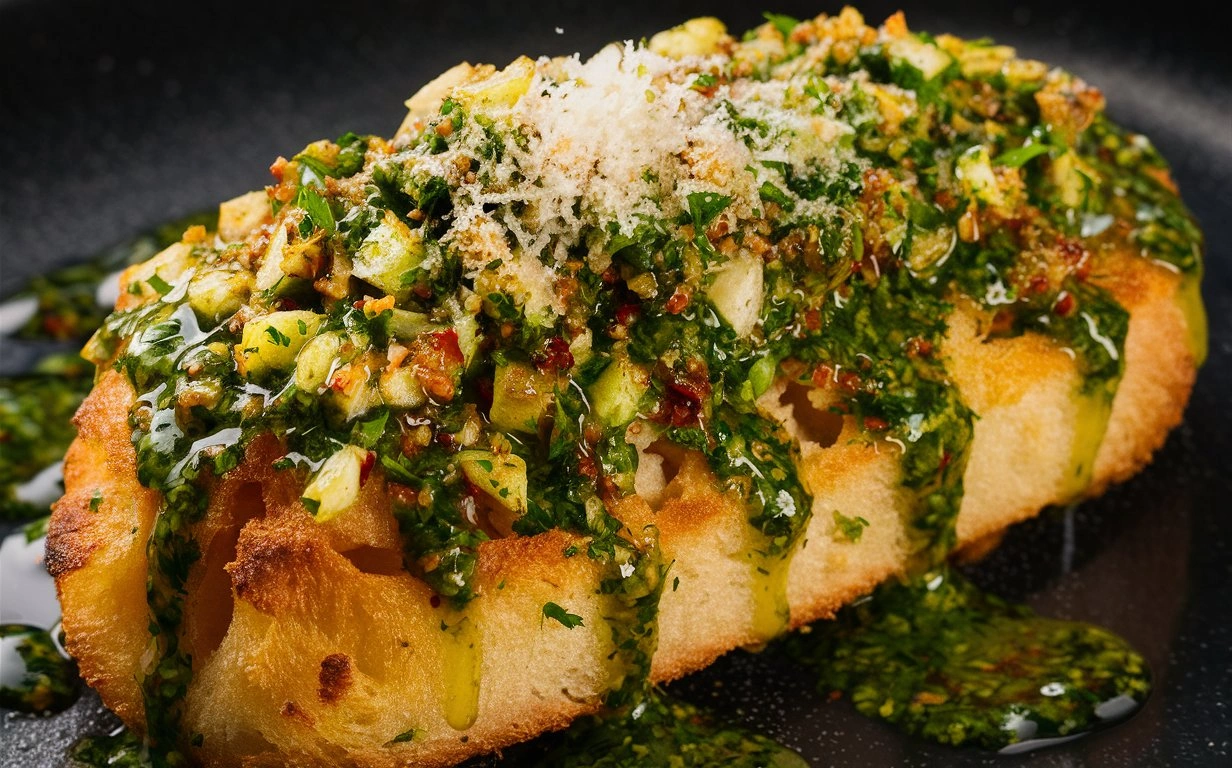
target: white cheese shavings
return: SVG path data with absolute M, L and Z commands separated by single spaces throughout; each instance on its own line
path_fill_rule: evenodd
M 762 215 L 761 189 L 767 181 L 791 199 L 797 216 L 825 219 L 837 213 L 827 199 L 803 200 L 790 191 L 781 169 L 788 166 L 803 174 L 860 162 L 842 140 L 852 131 L 814 98 L 803 96 L 812 76 L 804 73 L 762 83 L 746 79 L 722 80 L 731 60 L 721 55 L 669 58 L 629 42 L 610 45 L 585 62 L 576 57 L 535 61 L 533 77 L 511 77 L 509 71 L 529 72 L 525 58 L 485 80 L 467 82 L 458 102 L 471 107 L 441 152 L 421 143 L 397 157 L 417 177 L 436 176 L 445 180 L 451 191 L 454 218 L 441 243 L 460 252 L 471 278 L 500 258 L 489 278 L 533 314 L 564 311 L 552 285 L 556 267 L 582 252 L 594 270 L 602 271 L 611 259 L 606 247 L 611 235 L 630 235 L 647 222 L 687 218 L 690 194 L 711 193 L 731 199 L 720 215 L 730 229 Z M 504 150 L 492 152 L 494 134 Z

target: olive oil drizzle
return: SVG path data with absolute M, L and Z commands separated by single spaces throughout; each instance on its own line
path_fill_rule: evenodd
M 752 618 L 752 628 L 756 642 L 766 643 L 783 634 L 790 625 L 790 608 L 787 591 L 789 569 L 794 552 L 773 556 L 764 555 L 756 548 L 763 542 L 756 538 L 749 546 L 747 556 L 750 560 L 753 603 Z
M 475 615 L 459 615 L 452 611 L 450 616 L 442 621 L 444 628 L 441 638 L 441 647 L 443 675 L 443 696 L 446 722 L 455 730 L 464 731 L 474 724 L 479 714 L 480 679 L 482 667 L 481 636 Z
M 1184 273 L 1180 290 L 1180 301 L 1188 332 L 1186 341 L 1195 364 L 1200 366 L 1205 362 L 1209 344 L 1207 315 L 1201 294 L 1201 270 Z

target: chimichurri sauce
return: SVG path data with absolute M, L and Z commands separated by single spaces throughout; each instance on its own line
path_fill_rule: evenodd
M 83 738 L 74 744 L 69 753 L 70 759 L 75 763 L 92 768 L 148 768 L 150 764 L 148 749 L 141 738 L 134 736 L 131 731 L 122 728 L 110 734 Z
M 864 600 L 842 609 L 834 622 L 822 622 L 784 642 L 792 654 L 819 672 L 821 693 L 844 692 L 862 714 L 890 723 L 910 734 L 946 744 L 1017 751 L 1065 737 L 1073 737 L 1123 721 L 1141 708 L 1151 689 L 1151 675 L 1144 658 L 1123 639 L 1095 625 L 1040 617 L 1024 606 L 1010 604 L 977 588 L 955 571 L 943 568 L 925 573 L 906 582 L 888 582 Z
M 676 768 L 698 768 L 724 765 L 733 768 L 803 768 L 809 764 L 795 752 L 764 736 L 722 723 L 714 714 L 662 693 L 648 695 L 632 712 L 588 718 L 574 724 L 561 736 L 547 738 L 508 760 L 513 768 L 536 766 L 544 768 L 639 768 L 643 766 L 658 766 Z
M 16 624 L 0 624 L 0 707 L 30 714 L 45 714 L 61 711 L 77 700 L 82 685 L 73 662 L 62 653 L 48 632 L 40 628 Z
M 32 480 L 42 471 L 60 461 L 76 433 L 70 419 L 90 389 L 93 380 L 91 367 L 79 359 L 64 361 L 61 357 L 43 361 L 31 375 L 0 378 L 0 521 L 15 522 L 47 514 L 46 498 L 41 506 L 24 494 L 18 494 L 18 487 Z

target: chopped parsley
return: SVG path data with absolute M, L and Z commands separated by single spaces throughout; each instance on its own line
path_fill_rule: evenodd
M 583 625 L 583 620 L 581 616 L 570 613 L 554 602 L 548 602 L 543 607 L 542 612 L 545 617 L 555 620 L 566 628 L 571 629 Z

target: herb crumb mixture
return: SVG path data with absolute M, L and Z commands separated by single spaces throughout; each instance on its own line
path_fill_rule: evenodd
M 910 527 L 920 559 L 934 562 L 952 547 L 973 415 L 950 384 L 940 350 L 949 313 L 959 300 L 978 309 L 990 336 L 1038 331 L 1074 351 L 1085 380 L 1081 395 L 1109 402 L 1120 376 L 1128 314 L 1094 282 L 1104 254 L 1127 246 L 1185 273 L 1199 270 L 1200 237 L 1153 147 L 1105 121 L 1099 91 L 1002 46 L 909 32 L 900 14 L 874 29 L 850 9 L 803 23 L 780 15 L 736 41 L 714 19 L 697 19 L 642 44 L 612 45 L 590 59 L 518 59 L 504 69 L 459 65 L 408 102 L 411 113 L 393 141 L 351 134 L 314 144 L 271 168 L 277 184 L 222 205 L 217 234 L 191 227 L 181 241 L 126 274 L 127 291 L 86 354 L 127 374 L 139 397 L 131 415 L 141 481 L 166 499 L 150 542 L 152 631 L 157 652 L 144 680 L 152 745 L 171 750 L 192 664 L 177 641 L 187 571 L 198 556 L 190 529 L 204 514 L 205 481 L 238 465 L 251 438 L 272 432 L 286 448 L 274 468 L 303 475 L 303 506 L 320 521 L 344 515 L 373 471 L 383 474 L 393 498 L 408 567 L 458 610 L 470 600 L 477 547 L 488 538 L 563 528 L 588 537 L 585 555 L 610 565 L 614 641 L 629 672 L 610 703 L 624 703 L 646 675 L 654 648 L 654 609 L 667 567 L 656 555 L 652 530 L 628 532 L 612 511 L 635 492 L 639 455 L 651 444 L 703 452 L 719 483 L 744 499 L 766 563 L 788 558 L 810 516 L 811 498 L 797 475 L 798 443 L 757 405 L 777 381 L 815 389 L 832 410 L 902 449 L 903 481 L 920 499 Z

